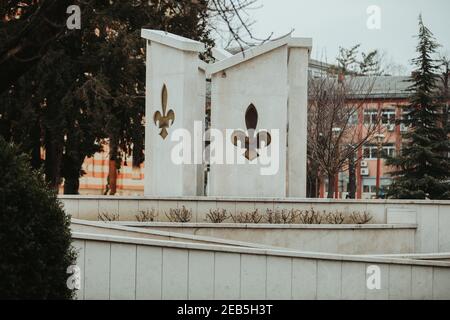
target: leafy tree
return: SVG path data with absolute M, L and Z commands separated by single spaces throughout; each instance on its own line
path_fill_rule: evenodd
M 0 243 L 0 299 L 68 299 L 72 297 L 73 292 L 67 288 L 67 268 L 75 263 L 75 253 L 71 246 L 70 217 L 65 214 L 54 192 L 44 181 L 40 172 L 32 170 L 26 155 L 20 153 L 18 148 L 6 142 L 0 136 L 0 175 L 2 179 L 0 186 Z
M 394 180 L 388 192 L 389 197 L 404 199 L 450 199 L 450 161 L 449 157 L 450 147 L 447 128 L 445 121 L 444 107 L 437 97 L 437 65 L 433 55 L 438 47 L 432 33 L 424 24 L 421 15 L 419 21 L 419 42 L 417 49 L 418 56 L 413 61 L 416 67 L 412 77 L 412 84 L 409 89 L 412 94 L 410 98 L 410 103 L 405 110 L 406 114 L 401 122 L 411 128 L 405 135 L 401 153 L 395 157 L 388 159 L 387 164 L 395 166 L 396 170 L 392 173 Z

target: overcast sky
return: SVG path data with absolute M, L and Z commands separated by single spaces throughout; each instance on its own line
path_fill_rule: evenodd
M 253 29 L 254 33 L 260 37 L 266 36 L 273 31 L 276 37 L 287 33 L 293 28 L 296 36 L 313 38 L 313 49 L 312 58 L 334 62 L 339 46 L 349 47 L 360 42 L 364 50 L 379 49 L 386 53 L 386 61 L 390 61 L 407 66 L 410 71 L 410 61 L 415 55 L 415 48 L 417 41 L 413 36 L 418 33 L 417 20 L 421 12 L 426 25 L 431 29 L 438 41 L 443 45 L 443 49 L 450 53 L 450 0 L 299 0 L 259 0 L 261 8 L 249 11 L 250 16 L 255 22 Z M 381 10 L 381 29 L 371 29 L 366 26 L 370 15 L 366 11 L 370 5 L 377 5 Z

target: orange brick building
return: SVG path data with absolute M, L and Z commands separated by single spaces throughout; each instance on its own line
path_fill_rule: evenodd
M 109 167 L 109 151 L 107 143 L 104 147 L 104 151 L 100 153 L 96 153 L 94 157 L 85 159 L 82 168 L 86 173 L 80 180 L 80 186 L 79 190 L 80 194 L 91 195 L 103 195 L 107 190 Z M 132 158 L 130 157 L 123 161 L 117 175 L 117 195 L 134 196 L 143 195 L 144 191 L 144 174 L 143 165 L 138 168 L 132 168 Z
M 381 164 L 379 173 L 380 179 L 381 195 L 384 188 L 391 184 L 391 178 L 389 174 L 390 168 L 385 165 L 384 155 L 394 155 L 401 149 L 402 139 L 402 135 L 407 129 L 402 125 L 396 124 L 396 120 L 400 119 L 404 116 L 402 107 L 408 104 L 409 93 L 407 89 L 410 84 L 409 77 L 387 76 L 380 76 L 375 79 L 373 88 L 368 96 L 366 95 L 365 103 L 358 120 L 359 124 L 369 125 L 372 123 L 378 123 L 381 114 L 380 145 L 382 150 L 380 160 Z M 358 152 L 358 161 L 356 167 L 356 199 L 368 199 L 376 197 L 376 180 L 378 167 L 377 164 L 379 143 L 374 141 L 364 145 Z M 341 172 L 337 180 L 335 198 L 346 198 L 348 191 L 349 176 L 348 172 Z M 320 185 L 320 197 L 323 198 L 327 197 L 327 181 L 323 181 Z

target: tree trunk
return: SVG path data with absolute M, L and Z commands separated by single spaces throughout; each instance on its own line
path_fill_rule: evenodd
M 114 141 L 114 140 L 110 138 L 109 147 L 110 158 L 109 161 L 109 172 L 108 177 L 109 191 L 109 195 L 115 195 L 117 192 L 117 145 Z
M 41 155 L 41 129 L 39 125 L 39 123 L 36 123 L 32 130 L 33 134 L 32 138 L 31 136 L 32 141 L 31 160 L 31 165 L 35 170 L 41 169 L 42 162 Z
M 444 114 L 444 124 L 448 130 L 446 131 L 450 131 L 449 120 L 449 101 L 450 97 L 449 92 L 449 78 L 450 74 L 449 65 L 447 64 L 445 69 L 444 80 L 443 87 L 444 85 L 444 103 L 445 107 Z
M 69 195 L 79 195 L 79 184 L 80 186 L 79 180 L 81 176 L 83 162 L 78 159 L 70 158 L 66 153 L 63 163 L 64 190 L 64 194 Z
M 47 142 L 45 145 L 46 150 L 45 165 L 45 174 L 46 180 L 53 189 L 57 192 L 59 191 L 59 187 L 61 183 L 61 166 L 62 160 L 63 146 L 62 142 L 56 141 L 52 139 L 51 133 L 47 132 L 46 137 Z
M 318 198 L 318 192 L 317 194 L 318 186 L 318 169 L 316 165 L 312 164 L 308 167 L 307 182 L 307 197 L 310 198 Z
M 116 161 L 114 160 L 110 160 L 109 163 L 109 195 L 115 195 L 117 191 L 117 174 Z
M 328 199 L 332 199 L 334 198 L 335 186 L 335 174 L 328 174 L 328 195 Z
M 72 176 L 70 177 L 66 177 L 64 181 L 64 194 L 67 195 L 79 195 L 79 176 Z
M 308 180 L 308 192 L 307 197 L 310 198 L 317 198 L 317 188 L 318 190 L 317 183 L 317 176 L 313 175 L 315 176 L 310 176 L 310 178 Z
M 349 170 L 348 168 L 349 174 L 349 183 L 348 190 L 349 198 L 351 199 L 355 199 L 356 197 L 356 167 L 354 154 L 349 157 Z

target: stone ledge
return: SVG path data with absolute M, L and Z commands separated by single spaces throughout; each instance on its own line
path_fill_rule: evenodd
M 203 242 L 214 243 L 220 245 L 233 246 L 255 248 L 278 248 L 270 246 L 240 241 L 230 240 L 204 236 L 184 234 L 185 233 L 179 233 L 163 231 L 153 229 L 137 228 L 131 226 L 125 225 L 116 224 L 108 222 L 98 222 L 75 219 L 71 220 L 72 225 L 76 225 L 83 226 L 93 227 L 101 229 L 107 232 L 107 230 L 115 230 L 119 231 L 132 232 L 138 234 L 145 234 L 150 235 L 161 236 L 171 238 L 183 239 L 185 241 L 198 241 Z M 73 231 L 75 233 L 81 231 Z
M 152 222 L 139 222 L 113 221 L 112 224 L 131 227 L 154 227 L 177 228 L 218 228 L 241 229 L 313 229 L 318 230 L 322 229 L 331 230 L 353 230 L 400 229 L 417 229 L 417 224 L 370 224 L 360 225 L 350 224 L 334 225 L 324 224 L 310 225 L 288 224 L 244 224 L 222 223 L 218 224 L 206 223 L 174 223 Z
M 292 198 L 239 198 L 217 197 L 157 197 L 135 196 L 120 196 L 74 195 L 59 195 L 58 198 L 64 200 L 109 200 L 114 201 L 121 200 L 152 201 L 183 201 L 188 202 L 192 201 L 215 202 L 246 202 L 269 203 L 295 203 L 318 204 L 367 204 L 408 205 L 450 205 L 450 200 L 367 200 L 327 199 Z
M 262 255 L 295 258 L 312 259 L 334 261 L 342 261 L 370 263 L 406 265 L 417 266 L 428 266 L 450 268 L 450 262 L 405 259 L 370 256 L 331 254 L 311 252 L 302 252 L 290 250 L 257 249 L 253 248 L 243 248 L 230 246 L 201 244 L 197 244 L 159 240 L 144 239 L 125 237 L 87 233 L 73 232 L 72 237 L 78 240 L 86 240 L 117 243 L 150 246 L 206 251 Z
M 364 256 L 377 257 L 398 258 L 406 259 L 421 260 L 450 260 L 450 252 L 448 253 L 430 253 L 402 254 L 389 254 L 377 255 L 379 254 L 371 255 L 366 255 Z

